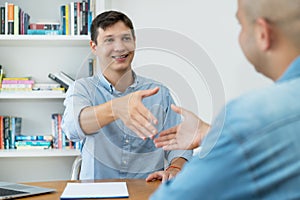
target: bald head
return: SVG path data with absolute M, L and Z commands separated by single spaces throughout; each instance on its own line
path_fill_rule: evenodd
M 296 47 L 300 49 L 300 0 L 240 0 L 240 3 L 248 21 L 253 22 L 258 18 L 262 18 L 266 19 L 269 23 L 274 24 L 278 27 L 287 38 L 296 45 Z

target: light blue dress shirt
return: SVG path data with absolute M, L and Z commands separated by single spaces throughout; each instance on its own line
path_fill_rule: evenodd
M 244 95 L 229 103 L 224 110 L 226 114 L 224 124 L 217 118 L 205 141 L 210 141 L 211 137 L 221 130 L 221 134 L 219 139 L 210 153 L 202 159 L 201 156 L 194 156 L 190 162 L 186 165 L 181 173 L 174 179 L 164 184 L 152 195 L 151 200 L 160 200 L 170 199 L 174 200 L 191 199 L 228 199 L 232 200 L 259 199 L 270 199 L 274 200 L 300 199 L 300 57 L 298 57 L 289 67 L 281 78 L 273 85 Z
M 145 178 L 151 173 L 164 169 L 165 162 L 170 163 L 175 157 L 182 157 L 188 160 L 192 157 L 192 151 L 164 151 L 156 148 L 152 140 L 148 139 L 144 141 L 135 134 L 135 133 L 125 126 L 121 120 L 117 120 L 107 125 L 98 131 L 91 135 L 86 135 L 82 130 L 79 124 L 79 116 L 82 109 L 86 107 L 102 104 L 115 98 L 124 96 L 130 93 L 140 90 L 152 89 L 158 86 L 160 89 L 158 93 L 150 97 L 147 97 L 142 100 L 144 105 L 152 112 L 159 122 L 156 127 L 159 132 L 166 129 L 174 126 L 180 122 L 180 116 L 170 109 L 170 105 L 174 102 L 167 88 L 161 84 L 152 80 L 134 74 L 134 83 L 127 88 L 123 93 L 116 90 L 106 79 L 102 74 L 91 77 L 79 79 L 68 89 L 66 98 L 64 102 L 65 108 L 62 123 L 63 130 L 70 139 L 74 141 L 82 141 L 82 163 L 80 175 L 80 179 L 94 179 L 117 178 Z

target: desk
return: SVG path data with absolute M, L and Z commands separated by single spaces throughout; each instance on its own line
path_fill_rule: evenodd
M 59 200 L 61 195 L 64 190 L 67 183 L 70 182 L 122 182 L 126 181 L 129 194 L 129 198 L 118 198 L 118 200 L 144 200 L 148 199 L 151 194 L 157 189 L 161 182 L 160 181 L 148 182 L 147 182 L 143 179 L 108 179 L 106 180 L 84 181 L 59 181 L 39 182 L 35 182 L 25 183 L 25 184 L 43 187 L 53 188 L 57 190 L 56 192 L 47 194 L 40 195 L 24 198 L 18 198 L 21 200 L 38 200 L 42 199 L 49 200 Z

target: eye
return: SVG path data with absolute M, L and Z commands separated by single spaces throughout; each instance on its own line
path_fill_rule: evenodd
M 132 38 L 129 36 L 124 36 L 123 39 L 125 41 L 131 41 Z
M 107 38 L 103 41 L 106 43 L 110 43 L 114 41 L 113 38 Z

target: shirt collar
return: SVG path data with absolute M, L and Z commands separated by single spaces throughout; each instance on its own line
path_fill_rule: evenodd
M 295 78 L 300 77 L 300 56 L 298 56 L 290 65 L 286 70 L 282 76 L 275 82 L 278 83 L 279 83 L 287 81 Z
M 104 88 L 112 94 L 115 92 L 117 93 L 121 93 L 120 92 L 116 90 L 114 86 L 106 79 L 102 73 L 99 73 L 98 75 L 100 83 Z M 134 81 L 133 84 L 131 84 L 126 90 L 127 92 L 128 88 L 133 89 L 139 84 L 140 80 L 140 79 L 133 70 L 132 73 Z

